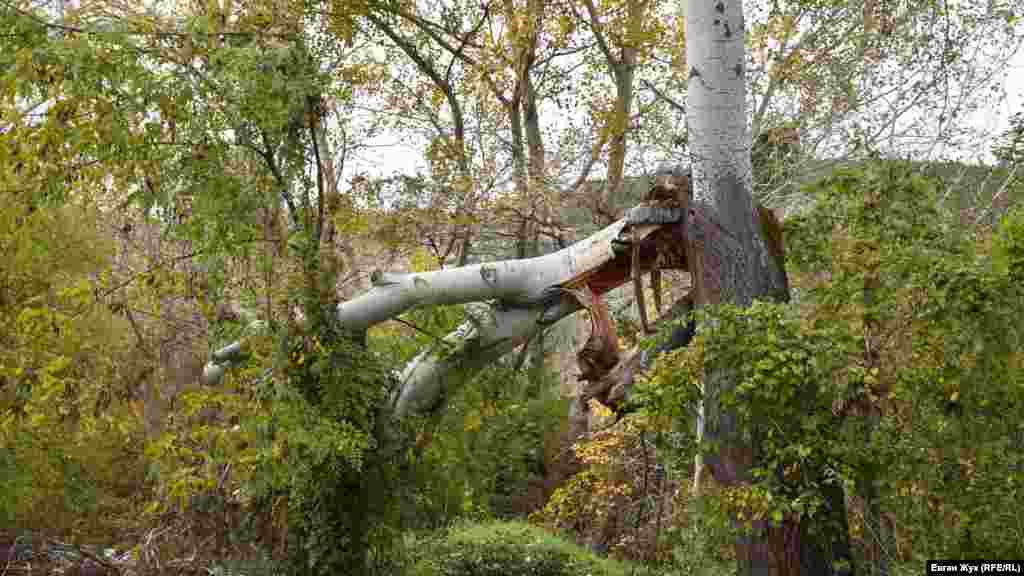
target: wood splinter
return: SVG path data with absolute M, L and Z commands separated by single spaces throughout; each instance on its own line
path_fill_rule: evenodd
M 631 269 L 635 296 L 638 307 L 642 330 L 645 335 L 653 333 L 647 314 L 640 262 L 640 243 L 634 240 L 632 248 L 632 254 Z M 661 287 L 661 271 L 655 266 L 650 272 L 655 311 L 660 317 L 662 300 Z
M 640 243 L 634 240 L 632 248 L 632 256 L 631 267 L 635 297 L 638 308 L 642 331 L 645 336 L 651 334 L 650 326 L 648 321 L 642 281 L 640 265 Z
M 692 188 L 689 172 L 684 170 L 679 166 L 664 165 L 659 167 L 654 176 L 651 187 L 642 199 L 643 204 L 649 207 L 668 209 L 673 212 L 678 211 L 684 216 L 688 213 Z M 651 334 L 652 330 L 648 320 L 643 285 L 641 278 L 640 242 L 634 227 L 633 247 L 631 264 L 634 289 L 642 330 L 645 335 Z M 655 312 L 660 316 L 661 310 L 661 273 L 658 267 L 659 260 L 656 255 L 650 274 L 654 301 Z M 659 219 L 656 223 L 666 223 Z

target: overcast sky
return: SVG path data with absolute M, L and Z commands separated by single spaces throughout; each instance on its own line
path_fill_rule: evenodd
M 1001 131 L 1007 129 L 1009 118 L 1017 112 L 1024 112 L 1024 50 L 1018 52 L 1009 67 L 1006 81 L 1007 99 L 1003 107 L 999 110 L 993 110 L 986 121 L 992 122 L 991 127 L 997 128 Z

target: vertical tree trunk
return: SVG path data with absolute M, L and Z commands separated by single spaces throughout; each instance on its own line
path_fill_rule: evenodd
M 752 195 L 751 141 L 747 126 L 743 11 L 741 0 L 690 0 L 685 7 L 686 45 L 688 66 L 687 121 L 690 138 L 694 203 L 699 207 L 693 214 L 707 214 L 707 218 L 695 218 L 687 228 L 703 265 L 693 268 L 703 276 L 694 282 L 704 287 L 703 303 L 729 302 L 746 307 L 756 299 L 789 297 L 782 259 L 773 257 L 767 249 Z M 844 553 L 843 547 L 822 546 L 806 535 L 805 526 L 791 524 L 770 528 L 763 522 L 754 524 L 755 534 L 737 538 L 736 551 L 739 574 L 831 574 L 833 554 Z M 715 481 L 726 486 L 748 481 L 757 447 L 740 439 L 734 414 L 719 410 L 715 398 L 736 385 L 735 372 L 726 367 L 709 366 L 705 379 L 704 427 L 697 434 L 718 443 L 718 453 L 706 456 L 706 464 Z M 829 508 L 843 507 L 842 494 L 830 497 Z
M 605 187 L 596 203 L 599 217 L 604 220 L 615 219 L 612 200 L 623 184 L 625 156 L 627 151 L 627 134 L 630 125 L 635 74 L 638 61 L 642 21 L 651 3 L 641 0 L 629 0 L 627 4 L 627 23 L 621 39 L 618 44 L 618 54 L 613 53 L 611 38 L 606 26 L 602 24 L 597 7 L 592 0 L 587 0 L 585 4 L 589 18 L 589 22 L 598 46 L 604 55 L 611 77 L 615 84 L 616 96 L 613 112 L 607 123 L 605 138 L 609 141 L 608 169 Z
M 516 257 L 521 259 L 533 256 L 530 249 L 530 243 L 533 227 L 529 218 L 531 199 L 531 185 L 527 173 L 527 165 L 523 134 L 522 115 L 519 103 L 521 97 L 518 85 L 512 99 L 508 101 L 502 101 L 508 111 L 510 124 L 513 167 L 513 177 L 517 198 L 525 204 L 521 208 L 523 213 L 516 239 Z
M 533 225 L 531 238 L 532 256 L 540 255 L 540 245 L 539 238 L 543 222 L 548 223 L 552 218 L 552 210 L 547 199 L 545 152 L 542 135 L 539 125 L 539 118 L 536 91 L 527 68 L 524 72 L 522 82 L 523 93 L 522 102 L 524 125 L 529 153 L 529 175 L 530 197 L 529 212 L 536 220 Z M 532 52 L 525 57 L 529 59 L 523 64 L 532 67 L 533 56 Z
M 627 148 L 627 132 L 629 127 L 631 114 L 636 60 L 636 48 L 627 47 L 622 50 L 622 60 L 611 65 L 614 72 L 614 79 L 616 87 L 616 100 L 614 113 L 612 121 L 608 168 L 608 176 L 604 194 L 604 200 L 605 206 L 612 206 L 614 197 L 623 185 L 625 159 Z

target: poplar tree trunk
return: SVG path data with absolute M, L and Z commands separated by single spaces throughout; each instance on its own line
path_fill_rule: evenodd
M 707 217 L 688 226 L 689 236 L 703 256 L 705 303 L 728 302 L 747 307 L 756 299 L 789 299 L 784 267 L 771 256 L 764 241 L 752 195 L 751 141 L 747 126 L 743 9 L 741 0 L 688 0 L 685 6 L 686 61 L 688 65 L 687 122 L 691 152 L 695 213 Z M 775 528 L 763 522 L 754 524 L 754 534 L 737 538 L 736 551 L 739 575 L 834 574 L 833 560 L 850 556 L 846 538 L 824 543 L 808 534 L 807 527 L 790 522 Z M 735 371 L 723 366 L 710 366 L 705 376 L 705 401 L 697 435 L 718 443 L 718 453 L 706 457 L 706 463 L 715 481 L 728 487 L 749 481 L 757 447 L 739 438 L 735 414 L 719 410 L 715 399 L 737 385 Z M 828 509 L 845 518 L 842 492 L 828 495 Z

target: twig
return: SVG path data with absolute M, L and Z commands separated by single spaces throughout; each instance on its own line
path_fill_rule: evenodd
M 655 94 L 656 98 L 664 101 L 679 113 L 686 114 L 686 109 L 685 105 L 673 99 L 660 90 L 651 82 L 645 79 L 640 81 L 642 85 L 650 90 Z
M 400 318 L 391 318 L 392 321 L 402 324 L 415 330 L 431 338 L 437 342 L 446 346 L 450 349 L 454 349 L 454 344 L 450 343 L 435 335 L 419 327 L 412 323 Z
M 181 255 L 168 258 L 148 268 L 142 272 L 133 275 L 127 280 L 104 290 L 97 292 L 96 296 L 97 300 L 107 296 L 134 282 L 139 278 L 149 275 L 163 268 L 168 265 L 172 265 L 178 262 L 192 258 L 196 256 L 204 254 L 204 250 L 197 250 Z

